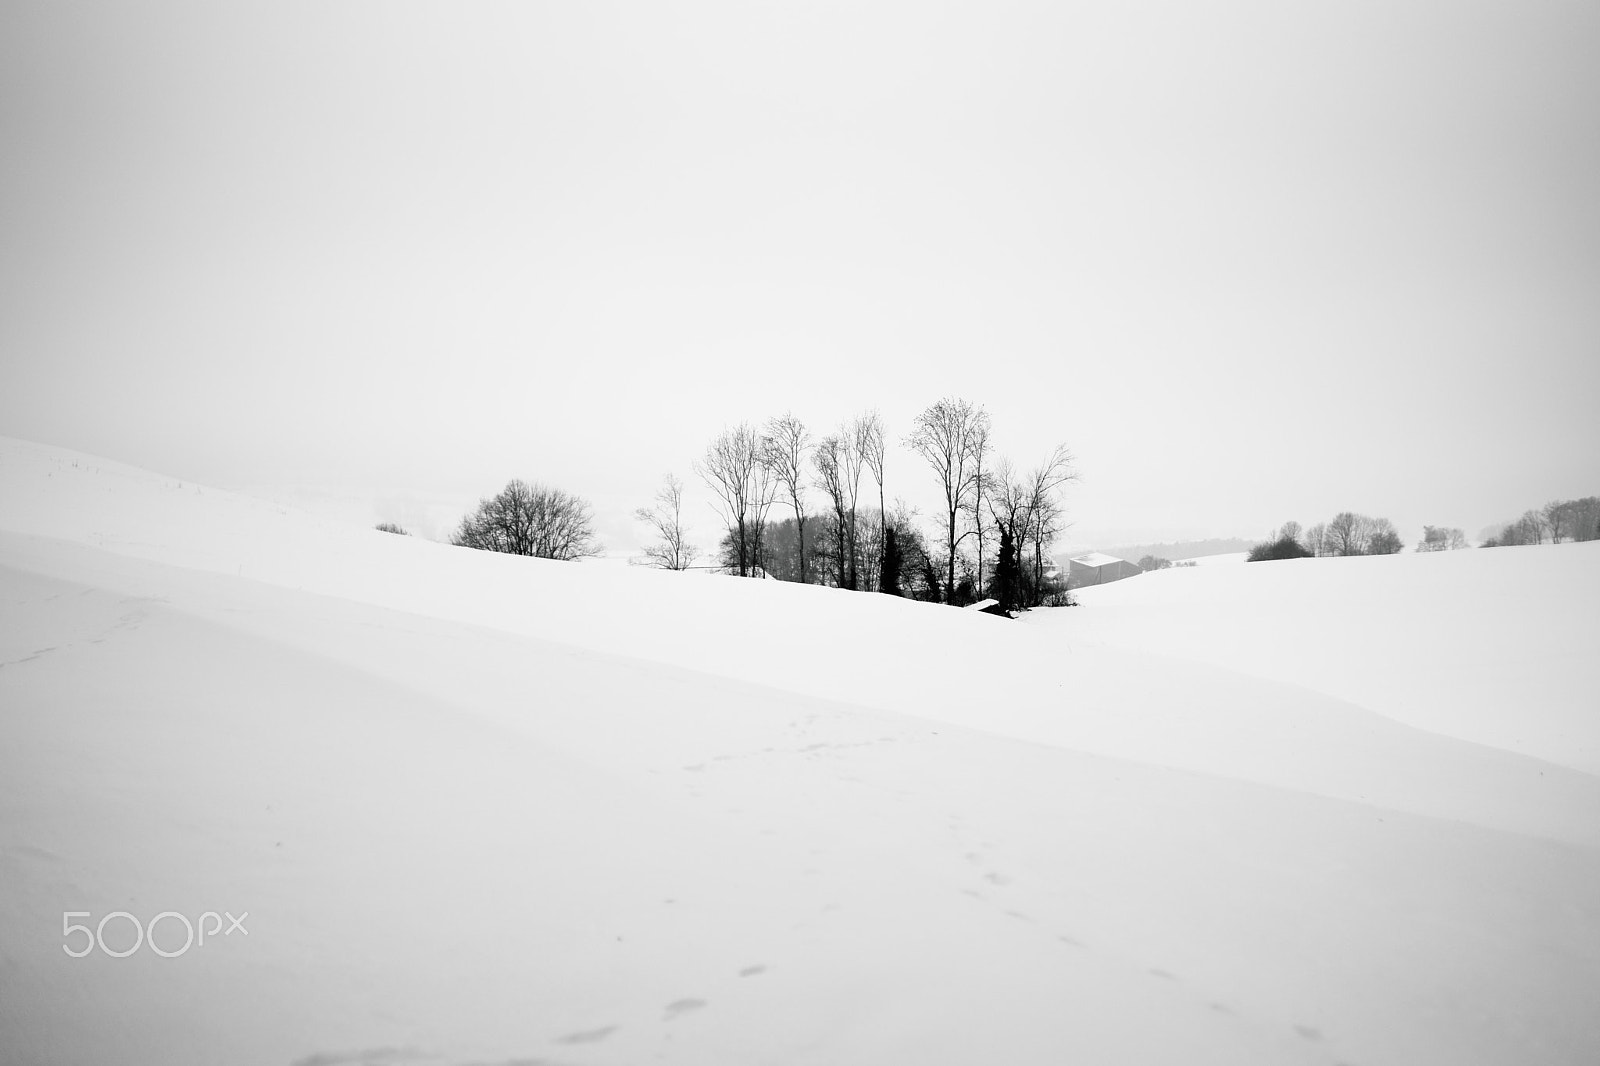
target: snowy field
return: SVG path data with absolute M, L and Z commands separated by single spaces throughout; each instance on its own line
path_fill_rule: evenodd
M 878 595 L 486 555 L 313 517 L 71 452 L 0 438 L 0 1062 L 342 1064 L 1589 1064 L 1600 1060 L 1600 544 L 1172 569 L 1085 591 L 1082 605 L 1016 623 Z M 179 917 L 248 913 L 242 928 L 182 951 Z

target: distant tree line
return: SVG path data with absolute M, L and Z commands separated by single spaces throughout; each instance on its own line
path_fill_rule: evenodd
M 1580 499 L 1551 501 L 1541 508 L 1528 510 L 1519 518 L 1503 527 L 1484 541 L 1483 547 L 1526 545 L 1572 541 L 1589 541 L 1600 539 L 1600 497 L 1591 496 Z
M 1287 522 L 1267 540 L 1252 547 L 1247 556 L 1248 561 L 1319 557 L 1340 557 L 1396 554 L 1402 550 L 1404 543 L 1392 522 L 1386 518 L 1374 518 L 1346 510 L 1329 521 L 1304 530 L 1296 521 Z
M 1250 549 L 1249 561 L 1319 556 L 1390 555 L 1402 550 L 1402 539 L 1388 519 L 1374 519 L 1351 512 L 1342 512 L 1332 520 L 1303 531 L 1297 522 L 1286 523 L 1274 536 Z M 1528 511 L 1484 540 L 1483 547 L 1600 540 L 1600 497 L 1588 497 L 1576 500 L 1558 500 Z M 1465 549 L 1470 546 L 1461 528 L 1426 526 L 1415 551 L 1430 552 Z
M 887 431 L 877 411 L 865 412 L 827 433 L 816 434 L 791 412 L 759 425 L 747 422 L 722 430 L 693 469 L 711 491 L 724 529 L 714 556 L 717 565 L 731 574 L 773 578 L 962 605 L 993 596 L 1006 611 L 1041 604 L 1054 591 L 1048 549 L 1066 528 L 1060 490 L 1076 479 L 1069 451 L 1059 446 L 1036 467 L 1023 473 L 994 451 L 990 418 L 983 408 L 964 399 L 944 398 L 919 414 L 903 444 L 935 474 L 942 498 L 935 540 L 918 528 L 916 512 L 899 499 L 892 513 L 887 504 Z M 671 566 L 673 530 L 681 537 L 681 524 L 662 521 L 663 496 L 656 510 L 637 512 L 658 534 L 647 555 L 656 565 Z M 877 495 L 876 508 L 863 494 L 869 474 Z

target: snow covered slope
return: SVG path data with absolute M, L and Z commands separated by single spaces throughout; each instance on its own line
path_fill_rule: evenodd
M 1600 774 L 1600 626 L 1595 604 L 1600 588 L 1600 542 L 1371 557 L 1285 560 L 1216 568 L 1172 569 L 1081 591 L 1082 611 L 1036 615 L 1028 621 L 1050 627 L 1072 641 L 1158 652 L 1304 687 L 1418 727 Z
M 1109 644 L 1088 607 L 1025 625 L 880 596 L 492 556 L 349 527 L 60 450 L 0 439 L 0 1060 L 28 1063 L 926 1063 L 1467 1063 L 1588 1061 L 1600 1053 L 1591 993 L 1600 981 L 1600 780 L 1581 768 L 1417 728 L 1318 686 Z M 68 957 L 62 913 L 91 926 L 118 910 L 146 923 L 161 913 L 248 912 L 247 929 L 166 959 L 144 945 L 126 957 Z M 1585 663 L 1549 664 L 1532 641 L 1501 652 L 1582 682 Z M 169 917 L 151 935 L 164 951 L 183 946 L 183 927 Z M 135 943 L 128 918 L 104 926 L 113 952 Z

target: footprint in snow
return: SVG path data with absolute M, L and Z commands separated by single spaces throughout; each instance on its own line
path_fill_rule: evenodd
M 558 1038 L 557 1042 L 568 1045 L 594 1043 L 604 1040 L 620 1028 L 614 1025 L 595 1029 L 573 1032 Z

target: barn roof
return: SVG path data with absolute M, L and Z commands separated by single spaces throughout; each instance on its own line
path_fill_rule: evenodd
M 1119 558 L 1096 552 L 1091 552 L 1070 558 L 1070 562 L 1081 566 L 1096 567 L 1127 561 Z

